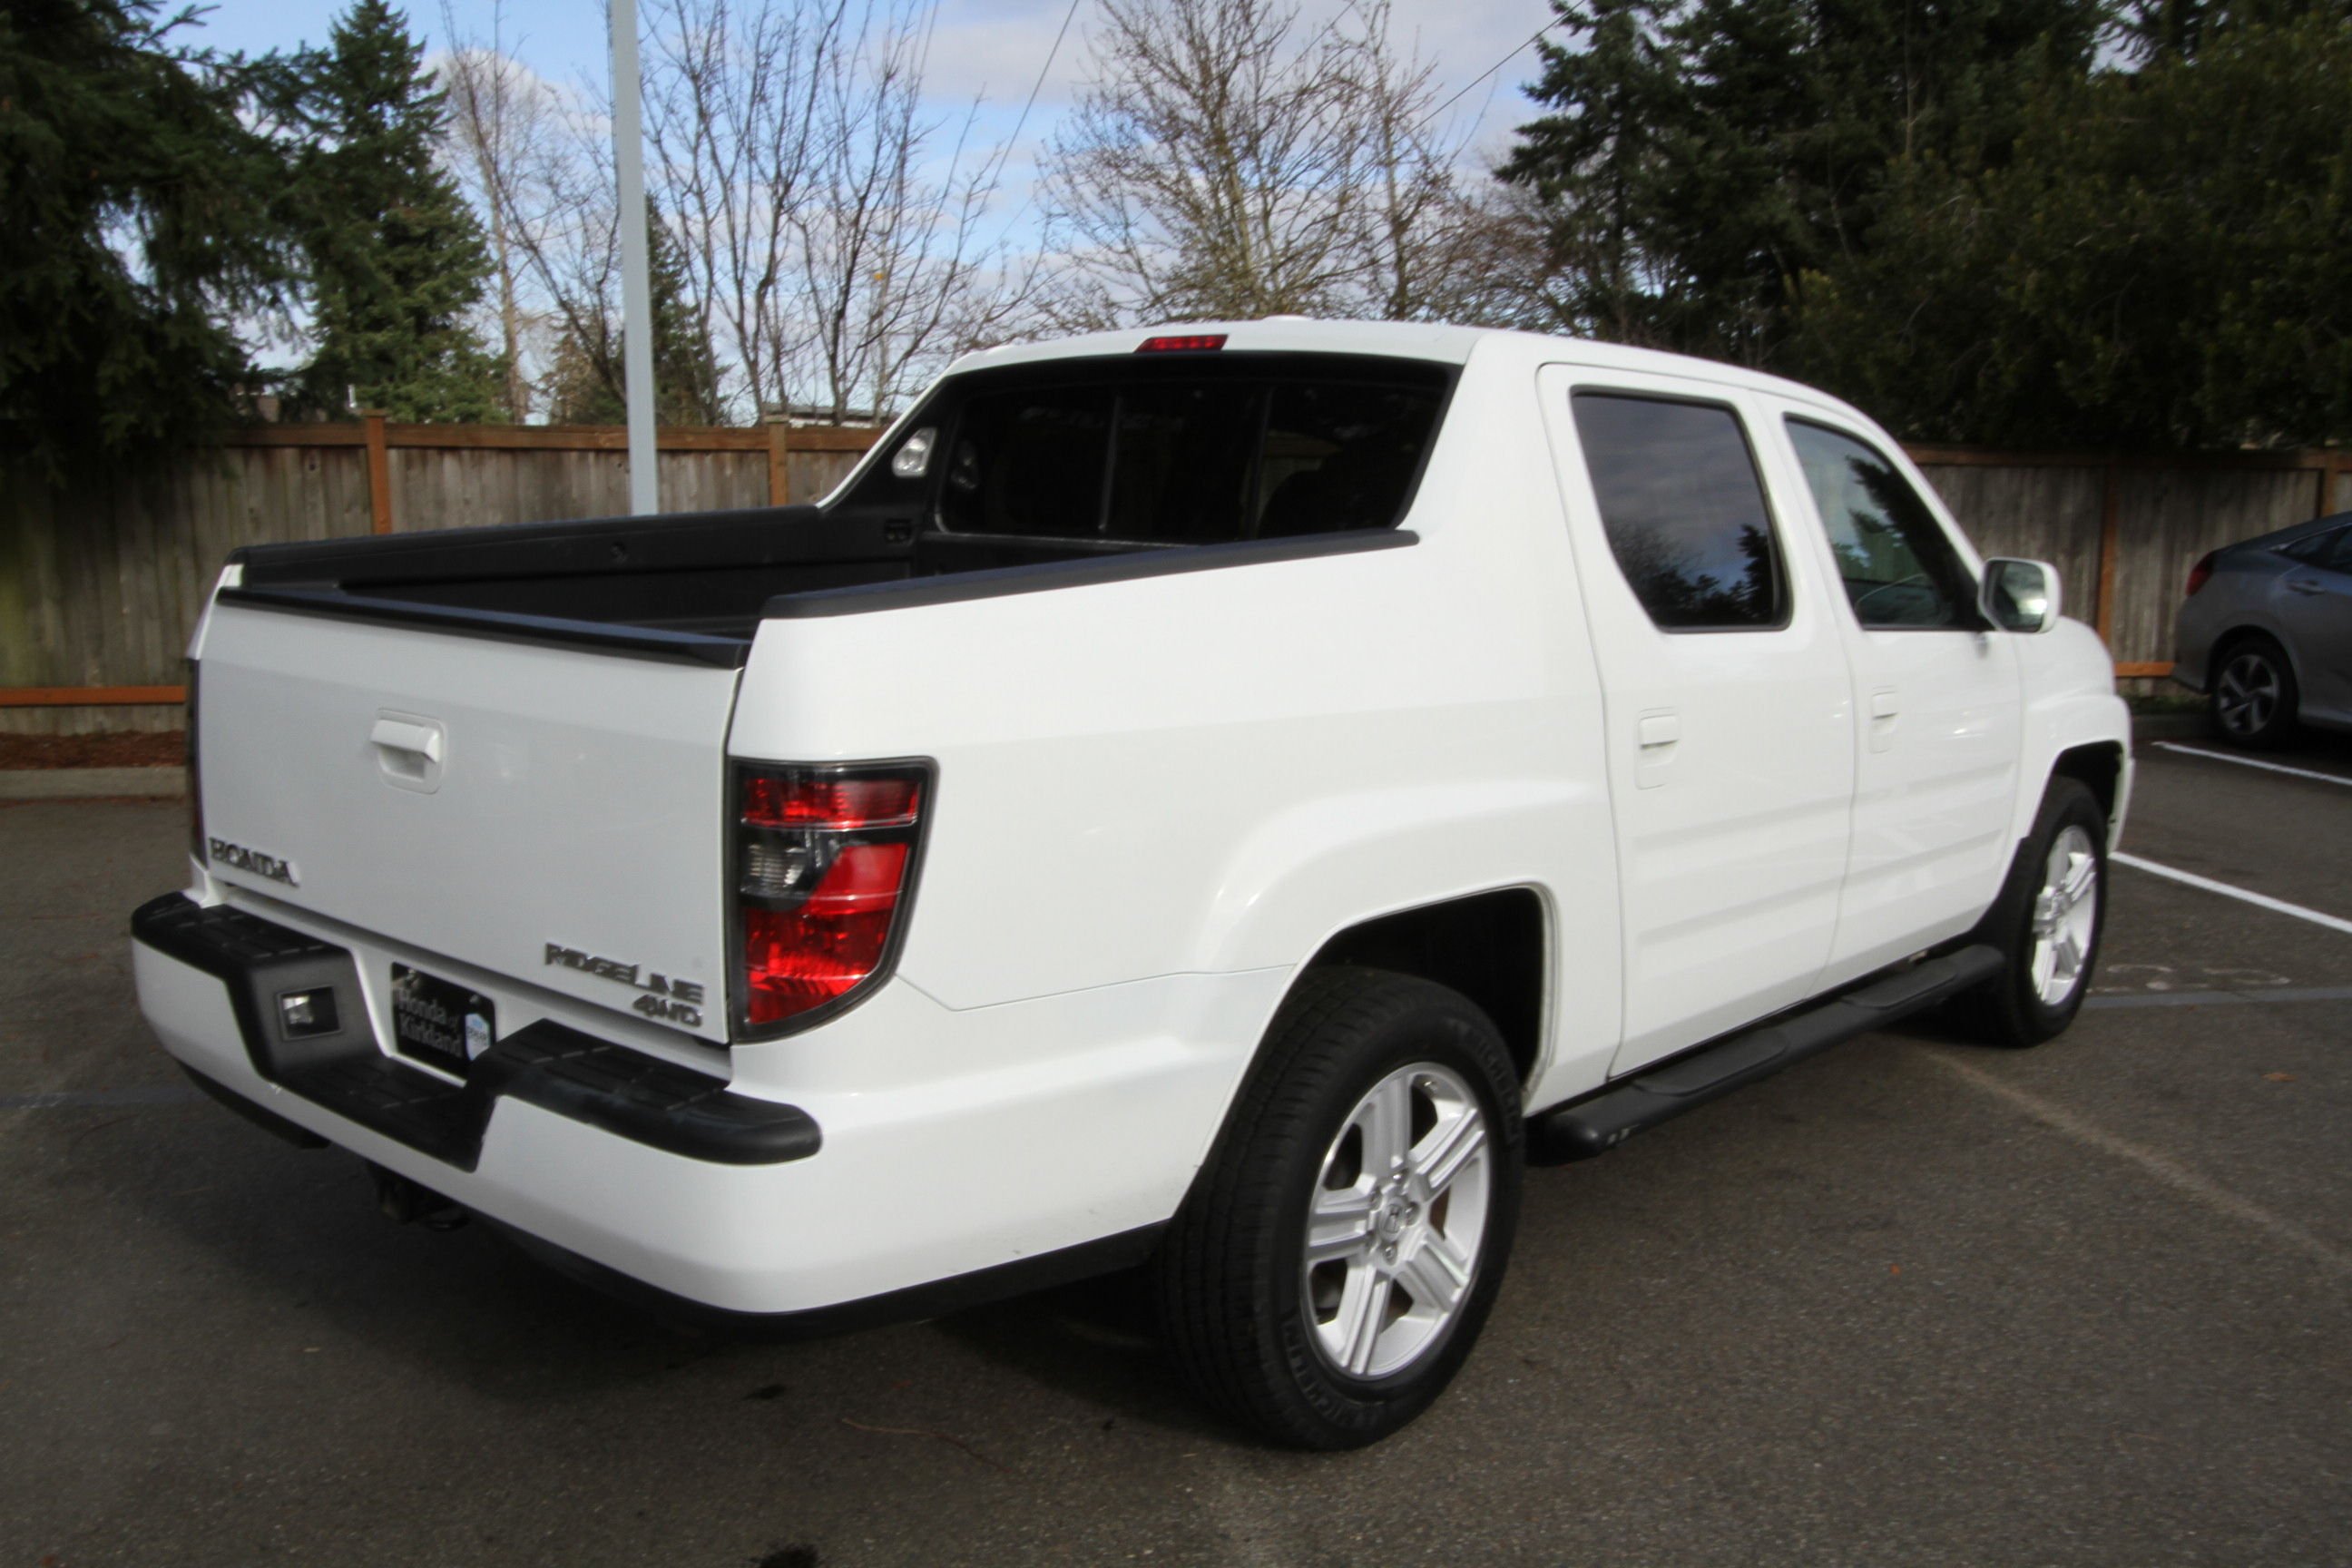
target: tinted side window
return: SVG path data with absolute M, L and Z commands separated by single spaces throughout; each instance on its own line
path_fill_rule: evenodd
M 2309 536 L 2281 548 L 2281 553 L 2313 565 L 2340 572 L 2352 572 L 2352 527 L 2345 527 Z
M 1754 460 L 1737 417 L 1729 408 L 1616 394 L 1578 393 L 1573 397 L 1574 417 L 1612 555 L 1655 625 L 1669 630 L 1761 628 L 1787 622 L 1785 578 Z
M 1881 454 L 1859 440 L 1822 426 L 1790 418 L 1787 426 L 1833 552 L 1858 623 L 1869 629 L 1912 629 L 1973 626 L 1972 589 L 1967 570 L 1925 502 Z

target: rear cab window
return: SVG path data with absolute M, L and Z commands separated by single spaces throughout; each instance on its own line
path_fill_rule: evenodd
M 1360 356 L 1215 353 L 1065 361 L 967 373 L 941 384 L 907 421 L 893 452 L 873 465 L 838 505 L 913 516 L 923 530 L 979 540 L 1062 542 L 1097 550 L 1216 543 L 1395 527 L 1407 509 L 1453 383 L 1453 366 Z

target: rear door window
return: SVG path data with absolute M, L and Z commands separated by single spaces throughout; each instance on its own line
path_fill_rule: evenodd
M 1789 623 L 1786 577 L 1756 463 L 1738 416 L 1726 405 L 1616 393 L 1578 392 L 1571 398 L 1578 435 L 1612 554 L 1624 577 L 1657 627 L 1671 631 L 1732 631 L 1778 628 Z
M 2333 571 L 2352 573 L 2352 527 L 2340 527 L 2332 531 L 2307 536 L 2280 548 L 2280 552 L 2306 563 Z

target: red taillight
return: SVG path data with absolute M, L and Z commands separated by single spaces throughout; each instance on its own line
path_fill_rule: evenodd
M 2186 595 L 2193 596 L 2204 586 L 2212 575 L 2217 552 L 2209 552 L 2193 565 L 2187 579 Z
M 1227 341 L 1227 335 L 1221 333 L 1157 335 L 1146 339 L 1137 349 L 1137 353 L 1171 353 L 1212 351 L 1223 349 Z
M 838 777 L 747 773 L 743 799 L 743 821 L 750 826 L 851 830 L 907 826 L 915 821 L 919 804 L 919 780 L 912 777 Z
M 198 702 L 199 660 L 189 659 L 184 722 L 184 728 L 186 785 L 188 794 L 191 854 L 200 866 L 208 863 L 199 764 L 198 731 Z
M 928 772 L 913 768 L 745 768 L 738 770 L 733 862 L 740 958 L 737 974 L 736 1021 L 745 1030 L 763 1034 L 845 998 L 883 972 L 909 886 Z

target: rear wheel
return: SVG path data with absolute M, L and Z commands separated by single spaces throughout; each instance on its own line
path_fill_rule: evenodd
M 2291 666 L 2283 649 L 2267 637 L 2245 636 L 2227 646 L 2218 662 L 2209 698 L 2210 721 L 2221 737 L 2244 746 L 2265 749 L 2282 744 L 2294 730 L 2299 696 Z
M 2104 926 L 2106 820 L 2095 796 L 2081 781 L 2053 778 L 2000 898 L 1975 936 L 1999 948 L 2005 960 L 2002 971 L 1963 999 L 1962 1006 L 1974 1031 L 1994 1043 L 2020 1047 L 2038 1045 L 2068 1027 L 2088 992 Z
M 1209 1401 L 1277 1440 L 1314 1448 L 1359 1447 L 1402 1427 L 1439 1394 L 1470 1352 L 1503 1279 L 1521 1187 L 1523 1135 L 1516 1076 L 1494 1025 L 1466 998 L 1432 983 L 1384 972 L 1343 968 L 1307 974 L 1279 1015 L 1231 1123 L 1167 1237 L 1154 1270 L 1165 1333 L 1180 1364 Z

